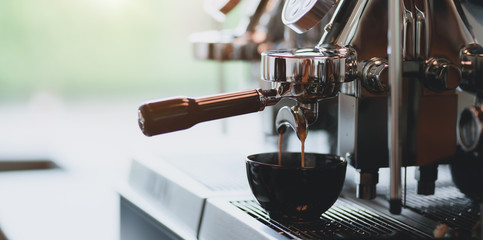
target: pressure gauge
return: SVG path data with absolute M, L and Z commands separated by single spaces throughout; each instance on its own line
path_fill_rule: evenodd
M 293 30 L 298 33 L 303 33 L 307 31 L 313 27 L 321 21 L 327 13 L 335 4 L 336 0 L 286 0 L 282 14 L 282 22 Z

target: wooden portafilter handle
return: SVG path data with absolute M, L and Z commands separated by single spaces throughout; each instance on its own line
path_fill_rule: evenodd
M 181 97 L 146 103 L 139 107 L 138 114 L 138 123 L 144 135 L 151 136 L 186 129 L 191 127 L 196 124 L 201 122 L 261 111 L 268 105 L 273 105 L 278 101 L 275 90 L 266 90 L 257 89 L 224 94 L 216 95 L 200 98 L 193 98 Z

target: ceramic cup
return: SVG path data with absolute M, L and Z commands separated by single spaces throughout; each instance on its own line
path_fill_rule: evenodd
M 301 153 L 283 153 L 281 165 L 278 164 L 278 152 L 268 153 L 256 154 L 248 156 L 246 162 L 247 175 L 250 187 L 255 197 L 260 204 L 268 213 L 271 218 L 276 219 L 283 219 L 291 221 L 312 221 L 320 218 L 321 214 L 330 208 L 337 199 L 342 189 L 345 177 L 347 163 L 344 158 L 334 155 L 310 153 L 305 153 L 305 168 L 301 167 Z

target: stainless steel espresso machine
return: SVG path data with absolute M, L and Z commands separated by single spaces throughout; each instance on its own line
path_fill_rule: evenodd
M 310 133 L 309 128 L 322 120 L 337 121 L 337 131 L 328 131 L 330 136 L 337 139 L 337 154 L 345 157 L 352 167 L 354 182 L 346 181 L 344 190 L 336 204 L 321 216 L 320 222 L 302 223 L 279 222 L 271 219 L 243 187 L 236 191 L 218 191 L 189 180 L 180 180 L 172 174 L 171 165 L 155 159 L 149 164 L 134 160 L 126 189 L 121 190 L 121 229 L 121 238 L 130 240 L 137 226 L 152 237 L 215 239 L 410 239 L 441 238 L 482 239 L 481 221 L 483 205 L 483 162 L 482 155 L 483 110 L 481 106 L 483 86 L 483 49 L 476 37 L 483 29 L 478 21 L 483 15 L 483 5 L 453 0 L 403 0 L 397 1 L 375 0 L 308 0 L 266 1 L 260 0 L 240 33 L 233 34 L 228 42 L 217 41 L 227 32 L 216 32 L 217 37 L 195 43 L 196 57 L 204 59 L 223 60 L 252 60 L 260 54 L 261 79 L 266 83 L 257 89 L 199 98 L 176 98 L 147 103 L 139 107 L 139 124 L 144 134 L 150 136 L 186 129 L 201 122 L 261 111 L 270 106 L 277 106 L 273 117 L 266 118 L 277 132 L 289 125 L 301 140 Z M 170 215 L 170 207 L 184 209 L 176 204 L 175 196 L 192 200 L 197 212 L 194 216 L 179 210 L 180 216 Z M 301 49 L 292 32 L 304 33 L 310 30 L 309 37 L 319 33 L 318 43 L 305 36 Z M 225 13 L 239 1 L 226 1 L 219 11 Z M 337 103 L 338 109 L 320 107 L 329 101 Z M 260 38 L 256 29 L 265 29 Z M 407 178 L 413 173 L 415 180 Z

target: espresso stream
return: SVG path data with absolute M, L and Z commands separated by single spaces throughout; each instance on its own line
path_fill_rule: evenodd
M 299 139 L 301 143 L 301 167 L 304 168 L 305 168 L 305 142 L 307 134 L 308 133 L 303 133 L 305 134 L 298 134 Z M 278 165 L 282 166 L 282 148 L 283 136 L 284 132 L 282 131 L 280 132 L 279 133 L 279 144 L 278 161 Z
M 282 161 L 282 146 L 283 136 L 283 132 L 280 132 L 279 135 L 279 145 L 278 160 L 278 165 L 281 166 L 282 164 L 281 159 Z

